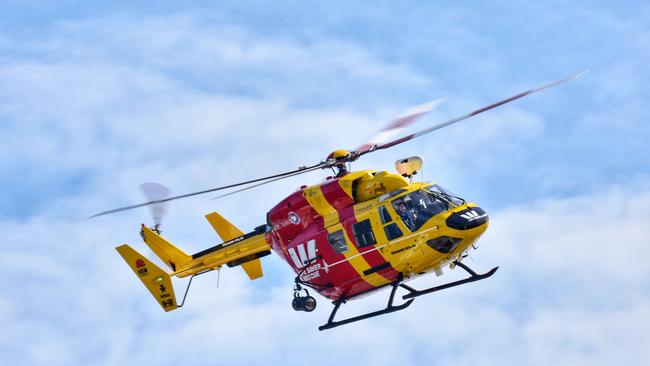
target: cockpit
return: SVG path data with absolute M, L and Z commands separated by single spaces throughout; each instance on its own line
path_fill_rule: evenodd
M 406 226 L 411 232 L 415 232 L 425 224 L 428 220 L 434 216 L 465 203 L 463 199 L 453 194 L 438 184 L 433 184 L 400 197 L 392 201 L 392 205 L 394 209 Z

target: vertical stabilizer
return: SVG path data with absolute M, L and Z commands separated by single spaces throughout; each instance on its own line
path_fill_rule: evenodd
M 236 238 L 244 236 L 244 233 L 222 216 L 216 212 L 213 212 L 205 216 L 206 218 L 223 241 L 226 242 Z M 240 264 L 251 280 L 259 278 L 263 276 L 262 266 L 259 258 L 257 259 L 250 260 Z
M 178 308 L 171 280 L 170 275 L 128 245 L 124 244 L 116 248 L 119 253 L 161 306 L 167 312 Z
M 258 257 L 258 259 L 252 260 L 241 264 L 241 266 L 251 280 L 254 280 L 263 276 L 262 265 L 261 266 L 261 261 Z
M 205 216 L 207 219 L 223 241 L 226 242 L 233 239 L 244 235 L 244 233 L 232 224 L 226 219 L 215 211 Z

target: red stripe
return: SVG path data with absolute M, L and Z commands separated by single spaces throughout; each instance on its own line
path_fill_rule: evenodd
M 328 280 L 335 286 L 318 292 L 334 301 L 342 296 L 348 297 L 360 292 L 366 291 L 375 288 L 371 284 L 362 279 L 350 262 L 345 261 L 346 257 L 334 251 L 327 241 L 327 235 L 323 235 L 316 238 L 318 250 L 324 261 L 331 264 L 341 262 L 335 266 L 330 268 L 326 274 Z
M 349 238 L 357 248 L 359 252 L 369 265 L 373 267 L 383 264 L 387 262 L 374 246 L 368 246 L 360 249 L 354 235 L 352 227 L 357 221 L 354 212 L 353 206 L 351 206 L 339 212 L 342 221 L 344 217 L 345 219 L 344 227 Z M 377 272 L 389 281 L 393 281 L 398 277 L 399 273 L 391 266 L 381 271 Z
M 346 261 L 345 256 L 334 251 L 328 241 L 328 232 L 324 226 L 323 220 L 319 219 L 315 224 L 317 233 L 313 233 L 308 237 L 316 239 L 319 254 L 325 262 L 330 264 L 340 262 L 326 273 L 328 281 L 333 284 L 333 287 L 319 291 L 322 295 L 333 300 L 339 299 L 341 296 L 348 297 L 360 292 L 364 292 L 373 289 L 373 285 L 362 279 L 350 262 Z M 348 199 L 351 204 L 355 203 L 351 197 L 349 197 L 342 189 L 337 193 L 341 198 L 340 202 Z M 324 186 L 337 187 L 341 188 L 336 180 Z M 336 192 L 335 188 L 330 191 Z M 316 234 L 321 232 L 322 235 Z
M 318 253 L 326 263 L 342 262 L 327 272 L 321 270 L 321 277 L 312 281 L 316 284 L 326 284 L 331 283 L 333 287 L 315 290 L 329 299 L 336 300 L 343 296 L 349 297 L 352 291 L 366 291 L 375 288 L 371 284 L 362 279 L 352 265 L 346 261 L 344 256 L 335 252 L 329 243 L 323 221 L 320 217 L 312 221 L 313 210 L 300 191 L 289 196 L 283 201 L 286 205 L 277 206 L 268 213 L 273 222 L 281 224 L 276 228 L 278 235 L 273 234 L 269 235 L 272 239 L 271 247 L 286 261 L 297 274 L 301 269 L 296 268 L 288 252 L 289 247 L 295 248 L 297 244 L 305 245 L 310 239 L 315 239 Z M 288 214 L 291 210 L 300 216 L 300 225 L 295 225 L 289 222 Z M 290 202 L 291 207 L 287 206 Z
M 352 244 L 356 246 L 359 252 L 369 265 L 373 267 L 386 263 L 386 261 L 380 253 L 376 250 L 374 246 L 370 246 L 363 248 L 359 248 L 353 233 L 352 225 L 357 222 L 354 213 L 354 205 L 355 201 L 342 188 L 338 180 L 322 185 L 320 188 L 323 195 L 330 205 L 338 211 L 339 215 L 339 220 L 343 225 L 345 231 Z M 376 273 L 378 273 L 389 281 L 394 281 L 400 275 L 392 266 Z M 356 285 L 348 289 L 352 292 L 348 293 L 348 297 L 363 291 Z
M 341 186 L 338 179 L 323 185 L 320 188 L 323 195 L 329 204 L 340 213 L 346 208 L 353 206 L 355 202 L 353 198 L 346 193 Z

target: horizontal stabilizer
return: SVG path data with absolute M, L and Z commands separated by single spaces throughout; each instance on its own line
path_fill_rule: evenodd
M 128 245 L 124 244 L 116 248 L 116 249 L 158 302 L 166 312 L 176 309 L 178 307 L 174 293 L 170 275 Z

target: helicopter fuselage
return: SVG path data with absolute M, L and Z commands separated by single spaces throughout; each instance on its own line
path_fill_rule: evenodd
M 294 269 L 301 283 L 314 289 L 327 298 L 334 300 L 354 298 L 398 281 L 407 280 L 432 271 L 439 274 L 447 264 L 461 258 L 488 227 L 488 216 L 481 208 L 449 193 L 439 185 L 430 183 L 410 183 L 400 175 L 386 172 L 358 171 L 336 178 L 330 178 L 318 185 L 302 187 L 275 206 L 268 214 L 268 223 L 272 228 L 266 239 L 272 249 Z

